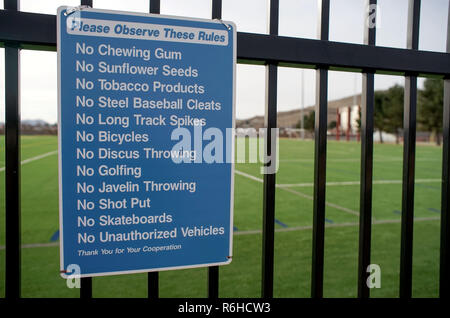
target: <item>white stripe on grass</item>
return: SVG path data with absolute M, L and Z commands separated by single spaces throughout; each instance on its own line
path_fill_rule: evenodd
M 57 240 L 56 242 L 40 243 L 36 243 L 22 244 L 22 248 L 31 248 L 46 247 L 50 247 L 59 246 L 59 242 Z M 0 246 L 0 250 L 4 250 L 5 248 L 5 246 Z
M 283 187 L 277 184 L 276 187 L 301 197 L 305 198 L 309 200 L 313 200 L 313 196 L 308 195 L 299 191 L 291 189 L 287 187 Z M 359 212 L 343 207 L 333 203 L 328 202 L 324 203 L 328 206 L 347 213 L 354 215 L 359 216 Z M 256 181 L 260 183 L 263 183 L 263 179 L 261 179 L 241 171 L 235 169 L 235 173 L 239 175 L 243 176 L 249 179 Z
M 327 182 L 326 185 L 329 186 L 346 186 L 359 185 L 361 181 L 344 181 L 342 182 Z M 278 184 L 277 186 L 282 188 L 295 187 L 311 187 L 315 184 L 311 183 L 299 183 L 295 184 Z M 402 180 L 375 180 L 371 183 L 376 184 L 402 184 Z M 415 183 L 440 183 L 443 181 L 440 179 L 415 179 Z
M 58 151 L 56 150 L 54 151 L 53 151 L 46 153 L 33 157 L 26 159 L 22 161 L 21 160 L 21 165 L 22 165 L 47 157 L 58 153 Z M 4 171 L 5 169 L 5 167 L 0 167 L 0 172 Z
M 275 232 L 286 232 L 297 231 L 312 230 L 313 226 L 300 226 L 296 227 L 280 228 L 275 229 Z M 344 223 L 326 224 L 325 226 L 326 228 L 345 227 L 350 227 L 354 226 L 356 227 L 360 225 L 358 222 L 348 222 Z M 401 219 L 394 219 L 390 220 L 380 220 L 371 222 L 373 225 L 384 224 L 396 224 L 401 223 Z M 237 236 L 242 235 L 247 235 L 258 234 L 262 233 L 262 230 L 249 230 L 247 231 L 235 231 L 233 234 Z M 424 217 L 420 218 L 414 218 L 414 222 L 435 221 L 441 220 L 440 217 Z
M 362 160 L 359 158 L 329 158 L 328 157 L 327 162 L 359 162 Z M 381 158 L 373 158 L 374 162 L 402 162 L 404 158 L 388 158 L 385 157 Z M 279 159 L 279 162 L 296 162 L 313 163 L 315 159 L 311 159 L 305 158 L 303 159 Z M 425 162 L 430 161 L 441 161 L 441 159 L 439 158 L 416 158 L 415 161 Z

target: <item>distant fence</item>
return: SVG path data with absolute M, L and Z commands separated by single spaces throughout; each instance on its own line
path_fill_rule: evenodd
M 418 51 L 421 0 L 409 0 L 407 43 L 407 49 L 379 47 L 375 46 L 376 26 L 368 23 L 365 28 L 364 45 L 333 42 L 329 41 L 330 9 L 330 0 L 319 0 L 320 5 L 319 40 L 278 36 L 279 18 L 279 0 L 270 0 L 270 30 L 268 35 L 239 32 L 237 40 L 238 62 L 265 65 L 267 74 L 265 128 L 277 128 L 277 66 L 312 66 L 316 68 L 316 88 L 313 229 L 311 296 L 320 299 L 323 295 L 326 167 L 327 131 L 328 71 L 343 69 L 362 73 L 360 211 L 358 275 L 358 297 L 364 298 L 369 297 L 369 289 L 366 284 L 371 252 L 373 146 L 374 112 L 374 74 L 380 71 L 405 76 L 404 123 L 404 137 L 401 228 L 400 277 L 400 298 L 410 298 L 412 293 L 412 264 L 416 125 L 417 79 L 418 75 L 432 75 L 444 78 L 444 103 L 441 228 L 440 263 L 440 297 L 450 297 L 450 167 L 449 163 L 450 137 L 450 23 L 447 29 L 447 53 Z M 56 50 L 56 15 L 19 12 L 18 0 L 4 0 L 5 10 L 0 10 L 0 43 L 5 49 L 5 96 L 6 114 L 5 118 L 6 148 L 6 298 L 20 298 L 21 265 L 20 197 L 20 49 Z M 263 237 L 261 285 L 262 297 L 272 297 L 274 274 L 275 174 L 266 174 L 264 178 L 263 203 Z M 208 272 L 208 295 L 212 298 L 219 297 L 219 267 L 209 267 Z M 148 297 L 158 297 L 158 272 L 148 273 Z M 92 297 L 92 278 L 82 278 L 81 297 Z M 212 18 L 221 19 L 222 0 L 212 0 Z M 158 14 L 160 10 L 160 0 L 149 0 L 149 12 Z M 271 149 L 271 129 L 268 129 L 267 149 Z M 92 6 L 92 0 L 82 0 L 80 4 Z M 377 4 L 377 0 L 368 0 L 368 8 Z M 374 13 L 368 10 L 367 18 Z

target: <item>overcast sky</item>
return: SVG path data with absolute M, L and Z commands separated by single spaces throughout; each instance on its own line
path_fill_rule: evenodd
M 55 123 L 57 119 L 57 88 L 56 52 L 43 52 L 22 50 L 21 55 L 21 109 L 22 119 L 43 119 L 50 123 Z M 344 42 L 363 43 L 364 19 L 366 0 L 331 0 L 330 33 L 330 40 Z M 237 100 L 236 109 L 238 119 L 264 114 L 265 67 L 261 66 L 245 65 L 237 64 Z M 279 31 L 280 35 L 317 39 L 317 21 L 318 5 L 316 0 L 280 0 L 280 22 Z M 449 0 L 422 0 L 419 49 L 444 52 L 445 48 Z M 406 32 L 408 0 L 378 0 L 381 26 L 377 30 L 377 45 L 406 48 Z M 239 31 L 263 33 L 267 33 L 268 0 L 223 0 L 223 19 L 235 22 Z M 301 107 L 301 69 L 279 68 L 278 111 L 283 111 Z M 211 12 L 211 0 L 161 0 L 161 13 L 182 16 L 210 18 Z M 348 96 L 361 91 L 361 75 L 347 72 L 329 72 L 329 100 Z M 56 14 L 56 8 L 61 5 L 78 5 L 80 1 L 68 0 L 21 0 L 21 11 Z M 94 0 L 94 7 L 100 8 L 142 12 L 148 12 L 148 0 Z M 313 105 L 315 101 L 315 70 L 304 70 L 305 106 Z M 397 83 L 403 85 L 405 79 L 396 76 L 376 75 L 376 89 L 385 89 Z M 4 49 L 0 49 L 0 121 L 4 121 Z M 418 81 L 420 86 L 424 81 Z M 3 0 L 0 6 L 3 9 Z

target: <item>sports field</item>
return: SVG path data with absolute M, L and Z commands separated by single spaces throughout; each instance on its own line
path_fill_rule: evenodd
M 22 234 L 22 297 L 78 297 L 80 291 L 67 288 L 63 279 L 59 275 L 58 214 L 57 138 L 53 136 L 24 136 L 22 140 Z M 276 297 L 309 297 L 311 264 L 313 171 L 314 142 L 280 139 L 280 165 L 277 177 L 276 204 L 275 268 L 274 292 Z M 329 141 L 327 153 L 326 225 L 324 297 L 356 297 L 359 206 L 360 144 L 353 142 L 339 142 Z M 261 281 L 262 177 L 259 164 L 236 163 L 234 224 L 235 228 L 233 263 L 220 268 L 220 297 L 259 297 Z M 373 226 L 372 235 L 372 262 L 381 266 L 381 288 L 372 290 L 371 297 L 397 297 L 399 277 L 402 145 L 374 144 Z M 438 297 L 441 167 L 442 148 L 418 144 L 416 162 L 413 287 L 413 297 Z M 160 297 L 206 297 L 206 268 L 166 272 L 160 273 Z M 94 278 L 93 283 L 93 297 L 147 297 L 147 274 Z M 4 297 L 5 260 L 4 139 L 1 135 L 0 147 L 0 296 Z

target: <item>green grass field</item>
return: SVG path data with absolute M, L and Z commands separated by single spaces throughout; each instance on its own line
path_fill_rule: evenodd
M 80 291 L 66 288 L 65 281 L 59 276 L 59 246 L 29 247 L 36 243 L 50 243 L 58 225 L 57 138 L 52 136 L 24 136 L 22 140 L 22 206 L 22 243 L 29 246 L 22 249 L 22 297 L 78 297 Z M 280 164 L 277 176 L 276 205 L 275 267 L 274 291 L 276 297 L 309 297 L 311 268 L 313 169 L 314 145 L 312 141 L 280 139 Z M 326 233 L 324 297 L 356 297 L 359 206 L 360 146 L 357 142 L 330 142 L 327 149 Z M 220 268 L 220 297 L 260 297 L 261 278 L 262 178 L 259 164 L 236 164 L 234 225 L 237 229 L 234 238 L 234 255 L 232 264 Z M 372 237 L 372 262 L 381 266 L 381 288 L 372 290 L 371 297 L 397 297 L 399 277 L 402 150 L 402 145 L 375 144 L 374 149 L 373 224 Z M 440 208 L 440 186 L 442 148 L 417 145 L 416 165 L 413 288 L 413 297 L 438 297 Z M 160 297 L 206 297 L 206 268 L 164 272 L 160 274 Z M 143 274 L 94 278 L 93 283 L 93 297 L 146 297 L 147 276 Z M 0 296 L 4 298 L 5 258 L 5 242 L 4 139 L 2 135 L 0 146 Z

